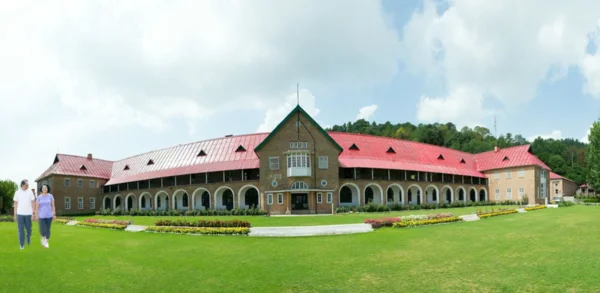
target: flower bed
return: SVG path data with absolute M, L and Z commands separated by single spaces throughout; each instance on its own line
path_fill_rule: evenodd
M 251 229 L 247 227 L 184 227 L 162 226 L 149 226 L 145 231 L 149 232 L 164 233 L 187 234 L 210 235 L 248 235 Z
M 237 220 L 201 220 L 197 221 L 177 220 L 158 220 L 155 222 L 155 226 L 160 226 L 183 227 L 193 227 L 230 228 L 247 228 L 251 227 L 251 223 L 247 221 Z
M 498 216 L 516 213 L 519 211 L 515 209 L 510 209 L 508 210 L 495 210 L 482 212 L 478 211 L 477 214 L 480 219 L 489 218 L 489 217 Z
M 376 229 L 382 227 L 392 227 L 394 223 L 399 222 L 402 220 L 399 218 L 383 218 L 381 219 L 367 219 L 363 222 L 370 225 L 371 223 L 372 228 Z
M 523 209 L 527 211 L 532 211 L 542 209 L 544 209 L 548 207 L 545 205 L 537 205 L 539 206 L 527 207 Z
M 93 227 L 102 228 L 112 229 L 119 230 L 124 230 L 127 226 L 128 225 L 118 224 L 105 223 L 93 222 L 88 222 L 84 221 L 77 223 L 80 225 Z
M 402 228 L 422 226 L 427 225 L 431 225 L 445 223 L 455 222 L 462 221 L 462 218 L 455 216 L 451 216 L 453 217 L 434 218 L 430 219 L 420 219 L 422 220 L 413 219 L 394 223 L 393 226 L 395 228 Z
M 382 227 L 393 227 L 394 223 L 413 221 L 420 221 L 440 219 L 452 218 L 455 216 L 450 213 L 438 213 L 440 214 L 418 215 L 410 215 L 399 217 L 391 218 L 373 219 L 369 219 L 365 220 L 365 224 L 371 224 L 374 229 Z
M 59 218 L 58 218 L 52 222 L 60 224 L 66 224 L 70 222 L 70 220 Z
M 99 224 L 109 224 L 122 225 L 126 226 L 131 224 L 131 221 L 119 220 L 107 220 L 90 218 L 83 221 L 86 223 Z

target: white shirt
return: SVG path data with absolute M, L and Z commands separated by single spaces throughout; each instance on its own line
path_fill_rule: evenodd
M 17 211 L 17 215 L 31 215 L 33 214 L 32 203 L 35 199 L 35 196 L 31 190 L 27 189 L 28 190 L 22 190 L 20 187 L 15 193 L 14 198 L 13 196 L 13 201 L 18 202 Z

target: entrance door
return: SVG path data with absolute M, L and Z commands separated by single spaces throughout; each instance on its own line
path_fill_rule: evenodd
M 308 195 L 306 194 L 293 194 L 291 195 L 292 199 L 292 210 L 308 210 Z

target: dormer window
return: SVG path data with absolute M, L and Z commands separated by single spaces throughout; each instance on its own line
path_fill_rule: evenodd
M 349 150 L 359 150 L 359 149 L 356 144 L 353 143 L 349 148 Z
M 461 164 L 465 164 L 466 163 L 464 159 L 461 158 L 460 162 Z
M 441 154 L 436 158 L 439 160 L 445 160 L 442 154 Z
M 387 153 L 391 153 L 395 154 L 396 153 L 394 149 L 391 147 L 390 146 L 386 152 Z
M 130 169 L 129 165 L 126 165 L 123 170 L 130 170 Z
M 198 156 L 199 157 L 208 155 L 202 150 L 198 153 L 197 157 Z
M 235 152 L 244 152 L 247 150 L 241 145 L 239 145 Z
M 150 159 L 147 164 L 148 165 L 153 165 L 154 163 L 155 162 L 151 159 Z
M 509 160 L 509 159 L 506 155 L 503 159 L 503 161 L 505 161 Z
M 85 171 L 87 171 L 87 167 L 86 169 L 85 165 L 81 165 L 80 168 L 80 170 Z

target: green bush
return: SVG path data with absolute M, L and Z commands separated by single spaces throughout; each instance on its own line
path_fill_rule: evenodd
M 13 216 L 0 216 L 0 222 L 14 222 L 14 220 Z
M 558 206 L 561 207 L 569 207 L 575 205 L 575 203 L 568 201 L 562 201 L 558 203 Z
M 249 209 L 218 210 L 196 210 L 192 211 L 184 210 L 161 210 L 157 211 L 149 210 L 134 210 L 126 211 L 105 209 L 101 211 L 96 212 L 96 215 L 107 216 L 265 216 L 269 214 L 265 211 L 257 208 L 251 208 Z
M 520 205 L 520 202 L 507 200 L 506 201 L 490 202 L 486 201 L 474 202 L 470 201 L 468 202 L 459 202 L 435 204 L 410 205 L 406 206 L 398 203 L 393 203 L 389 205 L 380 205 L 370 202 L 364 206 L 345 206 L 336 208 L 336 213 L 365 212 L 387 212 L 392 211 L 415 210 L 427 210 L 447 208 L 469 207 L 478 206 L 514 205 Z

